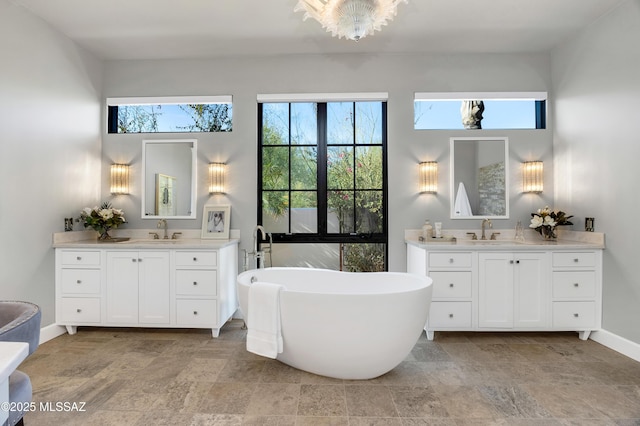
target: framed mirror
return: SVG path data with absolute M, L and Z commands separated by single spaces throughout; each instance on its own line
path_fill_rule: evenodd
M 196 173 L 197 139 L 169 139 L 167 140 L 142 140 L 142 186 L 141 206 L 142 218 L 167 219 L 196 219 Z
M 509 154 L 507 137 L 451 137 L 450 142 L 450 169 L 451 219 L 485 218 L 498 219 L 509 219 Z

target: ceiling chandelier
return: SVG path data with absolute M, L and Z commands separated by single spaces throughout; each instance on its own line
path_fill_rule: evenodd
M 293 11 L 305 11 L 303 21 L 310 17 L 316 20 L 329 32 L 334 36 L 357 41 L 373 33 L 384 25 L 396 15 L 398 4 L 402 2 L 407 3 L 407 0 L 299 0 Z

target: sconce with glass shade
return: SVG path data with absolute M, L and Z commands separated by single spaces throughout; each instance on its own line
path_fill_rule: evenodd
M 225 185 L 226 163 L 209 163 L 209 194 L 225 194 Z
M 437 193 L 438 169 L 438 163 L 435 161 L 427 161 L 419 163 L 419 189 L 420 193 Z
M 115 195 L 130 194 L 129 183 L 129 172 L 130 166 L 123 164 L 112 164 L 110 170 L 110 193 Z
M 397 8 L 400 2 L 407 3 L 407 0 L 299 0 L 293 11 L 305 11 L 303 21 L 310 17 L 318 21 L 327 32 L 331 32 L 334 37 L 344 38 L 356 41 L 374 33 L 374 31 L 380 31 L 382 26 L 386 25 L 397 13 Z
M 543 192 L 543 161 L 528 161 L 522 163 L 523 169 L 523 192 L 528 193 L 539 193 Z

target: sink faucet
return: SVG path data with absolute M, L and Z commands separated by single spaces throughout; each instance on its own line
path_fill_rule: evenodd
M 157 224 L 157 228 L 165 230 L 164 231 L 164 235 L 163 239 L 169 239 L 168 234 L 168 225 L 166 219 L 160 219 Z
M 260 240 L 264 239 L 266 235 L 266 232 L 263 226 L 258 225 L 254 228 L 253 235 L 253 240 L 254 246 L 252 254 L 255 256 L 256 262 L 256 267 L 264 267 L 263 262 L 259 262 L 263 257 L 263 252 L 258 250 L 258 232 L 260 232 L 261 236 Z
M 481 229 L 481 240 L 486 240 L 485 229 L 486 224 L 488 224 L 490 229 L 491 227 L 492 229 L 492 222 L 487 218 L 486 218 L 482 220 Z

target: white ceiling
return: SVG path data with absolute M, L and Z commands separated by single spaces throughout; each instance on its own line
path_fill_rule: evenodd
M 400 4 L 396 18 L 379 32 L 358 42 L 334 38 L 312 19 L 302 22 L 303 13 L 292 11 L 298 0 L 8 0 L 14 4 L 25 7 L 82 46 L 103 59 L 205 58 L 234 55 L 265 55 L 311 53 L 490 53 L 545 52 L 627 0 L 409 0 L 408 4 Z

